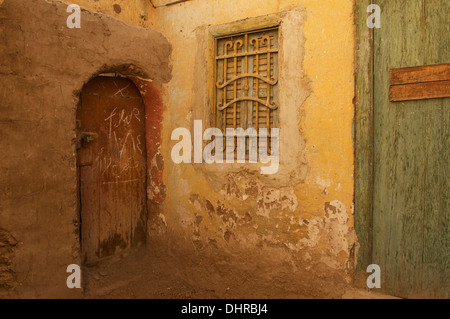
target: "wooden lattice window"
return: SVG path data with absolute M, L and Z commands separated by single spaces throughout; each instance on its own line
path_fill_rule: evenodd
M 278 128 L 279 103 L 278 98 L 278 55 L 279 49 L 278 28 L 260 30 L 215 38 L 215 99 L 213 114 L 214 120 L 213 125 L 225 132 L 227 128 L 240 128 L 244 129 L 253 128 L 258 132 L 260 128 L 267 128 L 270 136 L 270 128 Z

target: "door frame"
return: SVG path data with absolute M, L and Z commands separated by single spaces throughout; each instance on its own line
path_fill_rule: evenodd
M 363 272 L 367 277 L 366 270 L 367 266 L 372 264 L 373 248 L 373 193 L 374 179 L 373 166 L 374 134 L 373 116 L 374 88 L 374 30 L 368 27 L 366 22 L 369 15 L 366 8 L 374 1 L 368 0 L 357 0 L 356 5 L 355 18 L 356 34 L 355 57 L 355 112 L 354 123 L 355 169 L 354 195 L 355 199 L 355 230 L 358 238 L 359 246 L 356 269 L 357 275 Z M 362 283 L 356 282 L 354 283 L 359 285 Z

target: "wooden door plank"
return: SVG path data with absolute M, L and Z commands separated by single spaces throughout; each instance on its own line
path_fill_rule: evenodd
M 381 29 L 376 31 L 375 74 L 375 148 L 376 164 L 375 169 L 374 210 L 376 214 L 374 218 L 374 241 L 377 246 L 375 254 L 378 258 L 384 275 L 384 282 L 386 291 L 397 296 L 407 297 L 418 293 L 413 290 L 420 286 L 421 248 L 417 243 L 421 236 L 421 215 L 414 210 L 421 207 L 421 196 L 413 191 L 422 172 L 416 158 L 417 147 L 415 143 L 420 137 L 408 128 L 421 127 L 420 118 L 413 115 L 418 110 L 416 105 L 407 110 L 401 108 L 399 104 L 389 104 L 389 69 L 409 65 L 411 60 L 420 60 L 420 54 L 411 43 L 420 43 L 421 34 L 417 32 L 417 21 L 420 21 L 420 4 L 416 1 L 407 4 L 397 1 L 383 2 L 382 10 L 386 21 Z M 410 20 L 407 24 L 404 20 L 405 15 Z
M 426 172 L 424 183 L 425 200 L 424 205 L 424 244 L 422 279 L 422 298 L 450 298 L 449 278 L 450 274 L 450 204 L 450 166 L 449 162 L 450 156 L 450 118 L 449 114 L 450 108 L 450 99 L 436 99 L 422 102 L 427 106 L 425 125 L 426 143 L 424 151 L 427 155 L 424 165 Z M 450 1 L 440 2 L 438 6 L 435 1 L 426 1 L 425 6 L 427 35 L 425 51 L 427 64 L 449 62 L 450 53 L 449 49 L 450 45 L 449 27 L 448 22 L 450 18 Z
M 388 107 L 395 107 L 398 115 L 395 123 L 398 134 L 393 146 L 396 150 L 397 155 L 396 160 L 397 169 L 396 173 L 395 197 L 392 207 L 392 217 L 391 222 L 400 236 L 390 242 L 390 249 L 395 252 L 391 261 L 391 271 L 397 274 L 396 288 L 400 297 L 420 297 L 423 245 L 423 207 L 424 195 L 420 188 L 424 178 L 425 170 L 423 166 L 423 147 L 425 140 L 423 133 L 424 120 L 423 113 L 425 112 L 420 101 L 411 101 L 406 105 L 399 103 L 384 103 Z M 401 39 L 401 46 L 392 50 L 391 55 L 392 59 L 390 69 L 418 64 L 426 64 L 422 46 L 417 44 L 425 42 L 425 28 L 423 24 L 424 14 L 422 8 L 423 2 L 418 0 L 403 2 L 404 9 L 403 14 L 395 16 L 403 23 L 402 32 L 395 35 Z
M 450 137 L 449 117 L 441 116 L 449 109 L 442 99 L 428 102 L 427 113 L 424 114 L 426 143 L 423 149 L 425 174 L 421 189 L 424 194 L 424 202 L 423 213 L 424 217 L 423 228 L 423 242 L 422 298 L 450 298 L 449 292 L 448 279 L 450 275 L 449 262 L 449 232 L 449 214 L 450 210 L 448 197 L 450 180 L 449 167 L 450 149 L 449 145 Z
M 95 165 L 94 160 L 94 156 L 92 148 L 85 148 L 83 144 L 78 151 L 77 158 L 77 165 L 84 165 L 79 167 L 80 207 L 80 216 L 82 225 L 91 225 L 88 227 L 81 227 L 81 233 L 82 261 L 85 262 L 97 259 L 99 249 L 98 242 L 100 227 L 99 213 L 100 193 L 100 186 L 98 178 L 99 170 Z M 98 103 L 99 97 L 84 92 L 81 96 L 81 102 L 82 106 L 77 109 L 77 118 L 80 122 L 80 131 L 96 132 L 97 126 L 94 120 L 98 115 L 98 109 L 90 106 Z
M 399 68 L 390 70 L 390 84 L 394 85 L 416 83 L 441 81 L 450 80 L 450 63 L 439 64 L 422 66 Z M 430 14 L 437 19 L 439 18 L 433 15 L 433 12 L 428 11 L 427 14 Z M 440 39 L 433 38 L 434 41 L 439 41 Z M 433 29 L 439 29 L 437 26 Z M 429 30 L 427 31 L 431 32 L 434 30 Z M 435 26 L 429 26 L 432 28 Z
M 81 227 L 81 238 L 82 256 L 81 258 L 84 263 L 88 261 L 97 259 L 98 246 L 99 228 L 98 210 L 100 193 L 99 192 L 99 184 L 95 182 L 97 180 L 95 171 L 88 167 L 84 166 L 79 167 L 81 176 L 80 181 L 80 201 L 82 204 L 81 209 L 81 221 L 85 224 L 91 225 L 91 227 Z
M 382 289 L 387 292 L 396 295 L 391 289 L 390 284 L 396 282 L 394 272 L 390 271 L 390 253 L 389 240 L 392 235 L 397 233 L 392 231 L 391 215 L 395 181 L 393 179 L 396 161 L 395 149 L 387 146 L 393 145 L 396 134 L 395 128 L 396 114 L 394 108 L 386 108 L 385 104 L 389 98 L 388 93 L 383 83 L 387 83 L 390 66 L 390 54 L 391 48 L 400 46 L 402 37 L 397 35 L 402 31 L 403 23 L 394 17 L 403 13 L 403 5 L 399 2 L 385 2 L 380 5 L 383 13 L 384 11 L 383 28 L 374 30 L 374 147 L 374 179 L 373 208 L 374 212 L 373 221 L 373 262 L 381 267 L 382 275 Z M 395 33 L 397 36 L 389 36 Z
M 450 97 L 450 79 L 445 81 L 429 82 L 419 83 L 415 83 L 398 85 L 394 85 L 390 87 L 390 101 L 394 102 L 395 101 L 418 100 L 442 98 Z

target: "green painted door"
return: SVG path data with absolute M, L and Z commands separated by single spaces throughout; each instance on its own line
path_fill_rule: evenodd
M 450 63 L 450 0 L 386 0 L 375 2 L 381 6 L 382 28 L 374 30 L 374 182 L 373 205 L 373 262 L 381 267 L 382 289 L 386 292 L 400 297 L 419 298 L 449 298 L 449 226 L 450 208 L 449 204 L 450 166 L 450 98 L 389 103 L 389 70 L 394 68 L 446 63 Z

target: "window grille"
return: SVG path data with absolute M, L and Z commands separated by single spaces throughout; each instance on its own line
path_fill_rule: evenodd
M 214 99 L 213 126 L 219 128 L 225 134 L 227 128 L 240 128 L 244 129 L 253 128 L 258 132 L 260 128 L 266 128 L 270 137 L 270 128 L 278 128 L 279 103 L 278 98 L 278 54 L 279 50 L 278 27 L 256 31 L 243 33 L 222 37 L 215 39 L 215 95 Z

